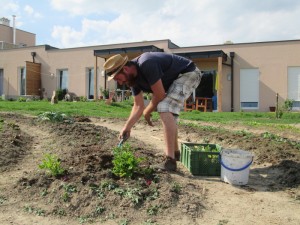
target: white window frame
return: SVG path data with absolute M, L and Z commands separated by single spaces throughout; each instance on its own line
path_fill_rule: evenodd
M 22 96 L 26 96 L 26 67 L 19 67 L 19 95 Z M 24 75 L 24 81 L 25 79 L 24 86 L 24 92 L 25 92 L 23 95 L 22 90 L 22 79 Z
M 288 67 L 287 75 L 288 73 L 287 84 L 287 98 L 293 100 L 293 110 L 299 110 L 300 108 L 300 66 L 289 66 L 291 67 Z M 298 107 L 294 106 L 296 102 L 297 106 L 298 104 Z
M 89 98 L 90 95 L 93 95 L 94 97 L 94 76 L 95 76 L 94 72 L 94 68 L 93 67 L 89 67 L 87 68 L 86 69 L 86 93 L 87 99 L 92 99 L 94 98 Z M 91 88 L 92 86 L 92 91 L 90 94 L 90 86 Z M 90 75 L 92 75 L 92 78 L 90 82 L 90 79 Z M 90 85 L 91 83 L 91 86 Z
M 68 91 L 69 85 L 69 78 L 68 69 L 60 69 L 57 71 L 58 77 L 57 82 L 58 82 L 57 86 L 59 87 L 57 88 L 64 90 L 62 89 L 67 89 Z M 67 78 L 66 83 L 66 87 L 62 87 L 61 79 L 61 75 L 64 75 L 64 73 L 63 73 L 65 70 Z M 63 74 L 61 74 L 62 72 Z
M 249 69 L 240 69 L 240 108 L 243 109 L 255 110 L 259 109 L 259 69 L 257 68 L 253 68 Z M 257 106 L 249 107 L 241 106 L 244 104 L 242 103 L 247 103 L 251 104 L 252 103 L 256 104 L 257 102 Z

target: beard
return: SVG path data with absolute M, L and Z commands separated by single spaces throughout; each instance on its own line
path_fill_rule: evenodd
M 126 75 L 127 79 L 126 84 L 128 87 L 134 87 L 136 83 L 137 78 L 138 77 L 134 76 L 135 75 L 131 73 L 131 74 Z

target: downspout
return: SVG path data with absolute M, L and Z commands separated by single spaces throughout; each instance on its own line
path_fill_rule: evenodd
M 231 112 L 234 112 L 234 60 L 235 52 L 230 52 L 231 64 Z
M 13 44 L 16 45 L 16 27 L 15 20 L 16 16 L 14 14 L 13 17 Z

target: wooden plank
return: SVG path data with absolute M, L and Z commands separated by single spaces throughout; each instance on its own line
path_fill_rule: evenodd
M 223 78 L 222 72 L 223 74 L 222 68 L 223 64 L 222 66 L 222 57 L 218 57 L 218 72 L 217 70 L 218 78 L 218 83 L 217 100 L 217 104 L 218 112 L 222 112 L 222 88 L 223 90 L 222 85 L 223 87 L 222 82 L 222 76 Z
M 26 95 L 33 95 L 40 96 L 41 88 L 41 64 L 39 63 L 35 63 L 26 61 Z

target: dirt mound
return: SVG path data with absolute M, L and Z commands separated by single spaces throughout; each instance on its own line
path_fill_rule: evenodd
M 180 217 L 178 211 L 183 212 L 191 220 L 200 216 L 205 201 L 202 194 L 190 190 L 193 185 L 175 182 L 168 173 L 153 173 L 149 175 L 142 173 L 136 173 L 132 179 L 126 179 L 115 176 L 112 172 L 112 162 L 113 156 L 112 151 L 118 143 L 117 133 L 106 128 L 87 123 L 62 123 L 40 122 L 33 118 L 17 117 L 8 116 L 10 120 L 14 119 L 14 123 L 23 126 L 28 124 L 38 131 L 49 134 L 44 152 L 58 155 L 62 166 L 67 172 L 62 176 L 56 178 L 43 171 L 38 169 L 38 163 L 35 170 L 26 172 L 18 181 L 10 192 L 10 197 L 22 192 L 22 199 L 24 210 L 29 213 L 34 213 L 38 215 L 77 218 L 80 223 L 111 220 L 138 221 L 142 224 L 147 217 L 150 221 L 155 221 L 157 216 L 172 217 Z M 129 143 L 136 151 L 136 157 L 145 158 L 140 167 L 146 169 L 152 164 L 159 162 L 159 157 L 155 157 L 151 150 L 144 148 L 145 144 L 133 138 Z M 11 130 L 4 126 L 5 136 L 12 136 Z M 193 187 L 199 189 L 202 187 Z
M 274 166 L 284 171 L 284 173 L 278 177 L 280 184 L 290 187 L 296 187 L 300 185 L 300 163 L 295 162 L 290 160 L 285 160 L 280 163 L 281 164 Z
M 30 149 L 30 148 L 32 144 L 32 139 L 29 135 L 22 131 L 20 129 L 19 125 L 13 122 L 8 122 L 6 123 L 2 118 L 0 121 L 0 150 L 1 148 L 0 155 L 0 172 L 6 171 L 10 168 L 17 166 L 17 163 L 24 158 L 24 157 Z

